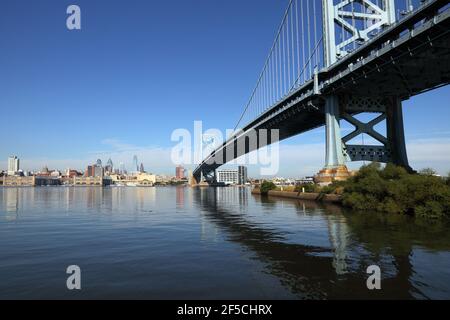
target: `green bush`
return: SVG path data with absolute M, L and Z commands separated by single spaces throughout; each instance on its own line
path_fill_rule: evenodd
M 265 181 L 261 184 L 260 189 L 261 194 L 266 195 L 267 195 L 270 190 L 272 190 L 276 189 L 276 185 L 272 182 L 268 181 Z
M 343 204 L 356 210 L 365 211 L 376 211 L 390 213 L 399 213 L 434 218 L 450 217 L 450 189 L 448 181 L 432 175 L 430 169 L 422 174 L 410 174 L 403 168 L 388 163 L 383 170 L 379 164 L 372 164 L 361 168 L 358 174 L 346 181 L 344 185 Z
M 303 188 L 304 188 L 304 192 L 309 193 L 314 193 L 318 192 L 318 186 L 315 184 L 309 183 L 311 184 L 306 183 L 308 184 L 302 184 L 296 185 L 295 189 L 293 190 L 296 192 L 303 192 Z

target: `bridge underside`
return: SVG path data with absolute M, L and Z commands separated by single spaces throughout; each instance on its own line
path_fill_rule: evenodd
M 326 124 L 326 102 L 331 97 L 337 97 L 338 107 L 336 121 L 343 117 L 349 120 L 353 115 L 363 112 L 379 112 L 387 118 L 386 113 L 392 115 L 393 107 L 388 104 L 371 103 L 370 101 L 400 101 L 450 83 L 450 9 L 440 13 L 428 11 L 412 18 L 416 20 L 403 22 L 406 26 L 398 25 L 382 34 L 369 44 L 327 69 L 321 71 L 317 76 L 315 85 L 314 81 L 308 82 L 250 123 L 241 131 L 218 148 L 195 169 L 194 177 L 198 182 L 202 176 L 212 178 L 212 172 L 223 164 L 271 143 L 270 138 L 266 140 L 258 137 L 255 143 L 251 143 L 255 131 L 259 133 L 263 129 L 279 129 L 279 141 L 308 131 Z M 389 144 L 394 140 L 397 144 L 402 138 L 392 140 L 392 136 L 403 135 L 403 123 L 396 120 L 391 125 L 395 132 L 391 132 L 391 137 L 374 137 L 385 144 L 386 148 L 400 148 L 405 147 Z M 371 135 L 373 127 L 360 125 L 359 131 Z M 361 108 L 356 108 L 347 102 L 351 100 L 363 101 Z M 383 154 L 378 160 L 390 162 L 392 158 Z M 347 156 L 351 160 L 362 160 L 360 156 Z M 398 123 L 402 128 L 394 129 Z M 414 27 L 421 20 L 420 26 Z

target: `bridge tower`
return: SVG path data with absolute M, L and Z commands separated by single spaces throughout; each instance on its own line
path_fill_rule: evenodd
M 346 161 L 364 161 L 391 162 L 411 170 L 408 163 L 404 138 L 401 100 L 397 97 L 361 96 L 354 96 L 350 94 L 346 96 L 331 95 L 325 97 L 325 105 L 324 110 L 326 121 L 326 159 L 325 168 L 318 173 L 317 177 L 318 183 L 326 183 L 336 180 L 345 179 L 349 175 L 346 165 Z M 324 56 L 325 66 L 329 67 L 346 56 L 369 40 L 384 28 L 395 23 L 395 0 L 323 0 L 323 22 Z M 347 142 L 361 134 L 366 134 L 380 142 L 382 146 L 358 145 L 349 145 Z M 341 137 L 340 122 L 341 117 L 355 126 L 355 130 L 345 137 Z M 368 123 L 364 123 L 355 118 L 354 115 L 368 112 L 375 112 L 381 114 Z M 386 137 L 374 130 L 374 126 L 386 119 Z

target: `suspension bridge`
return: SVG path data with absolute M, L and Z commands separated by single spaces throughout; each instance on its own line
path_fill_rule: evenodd
M 448 0 L 290 0 L 272 46 L 264 63 L 256 84 L 231 136 L 222 144 L 218 146 L 198 165 L 192 174 L 196 181 L 214 181 L 215 170 L 223 164 L 270 144 L 325 125 L 326 139 L 324 168 L 318 176 L 330 181 L 346 174 L 346 161 L 373 161 L 398 164 L 412 171 L 408 162 L 404 135 L 402 101 L 419 94 L 446 85 L 450 82 L 450 5 Z M 354 131 L 342 137 L 341 118 L 354 126 Z M 354 144 L 355 138 L 364 134 L 372 138 L 372 144 Z M 355 116 L 363 113 L 374 113 L 375 117 L 366 123 Z M 380 124 L 385 125 L 384 133 L 378 132 L 375 127 Z M 278 133 L 275 138 L 265 133 L 275 129 Z

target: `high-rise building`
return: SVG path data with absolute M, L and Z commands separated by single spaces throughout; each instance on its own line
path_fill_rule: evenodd
M 102 177 L 104 175 L 103 168 L 103 167 L 97 165 L 95 166 L 94 167 L 94 175 L 92 176 L 97 177 Z
M 231 184 L 238 184 L 239 181 L 238 176 L 238 170 L 236 169 L 218 169 L 220 170 L 216 170 L 216 178 L 218 183 Z
M 142 173 L 144 173 L 145 172 L 143 163 L 141 163 L 139 168 L 139 172 Z
M 104 168 L 105 173 L 113 173 L 114 171 L 113 163 L 110 157 L 105 167 Z
M 126 169 L 124 163 L 120 162 L 119 167 L 120 169 L 119 170 L 120 174 L 126 174 Z
M 137 155 L 134 155 L 133 160 L 133 171 L 136 170 L 134 171 L 139 172 L 139 167 Z
M 239 185 L 243 185 L 247 183 L 248 182 L 247 171 L 247 167 L 243 166 L 239 166 L 238 169 L 238 183 Z
M 94 167 L 96 166 L 90 165 L 89 164 L 85 172 L 85 177 L 94 177 Z
M 101 177 L 105 174 L 104 173 L 102 165 L 102 162 L 99 158 L 96 163 L 97 164 L 90 165 L 88 166 L 86 171 L 85 174 L 86 177 Z
M 20 169 L 20 161 L 18 157 L 16 156 L 10 156 L 8 159 L 8 175 L 15 175 Z
M 177 166 L 176 169 L 176 179 L 180 180 L 183 179 L 184 179 L 184 167 L 180 166 Z

